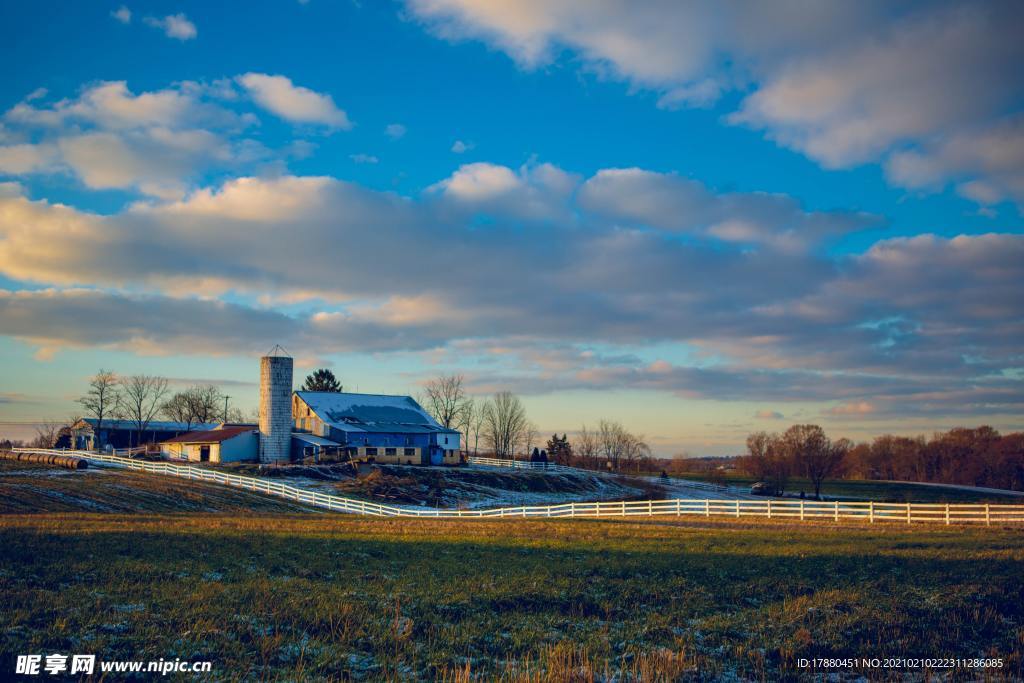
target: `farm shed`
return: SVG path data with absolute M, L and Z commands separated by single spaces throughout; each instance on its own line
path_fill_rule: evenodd
M 319 457 L 336 457 L 346 453 L 345 447 L 335 441 L 309 433 L 292 432 L 292 453 L 294 457 L 301 458 L 314 456 Z
M 214 429 L 218 424 L 189 424 L 181 422 L 150 421 L 140 435 L 135 422 L 127 420 L 104 419 L 101 426 L 96 418 L 83 418 L 74 423 L 69 429 L 70 443 L 66 445 L 73 449 L 92 450 L 101 450 L 108 446 L 115 448 L 128 448 L 150 443 L 159 443 L 190 431 Z
M 460 432 L 443 427 L 409 396 L 329 392 L 295 391 L 292 400 L 292 414 L 294 422 L 293 445 L 302 433 L 323 437 L 342 446 L 351 457 L 376 462 L 394 464 L 454 465 L 460 463 Z
M 258 452 L 258 428 L 254 425 L 225 425 L 209 430 L 189 432 L 164 441 L 161 445 L 162 454 L 167 458 L 201 462 L 234 462 L 256 460 Z

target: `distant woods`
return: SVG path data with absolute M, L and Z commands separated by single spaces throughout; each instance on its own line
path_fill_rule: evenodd
M 324 392 L 339 393 L 343 391 L 342 385 L 337 379 L 332 371 L 326 368 L 319 368 L 306 377 L 302 388 L 304 391 L 317 392 Z
M 805 477 L 810 480 L 816 497 L 823 479 L 834 478 L 914 481 L 1024 490 L 1024 433 L 1001 434 L 991 427 L 959 428 L 927 437 L 879 436 L 870 443 L 854 444 L 846 438 L 832 442 L 818 425 L 793 425 L 784 434 L 752 433 L 747 440 L 747 454 L 738 460 L 740 469 L 770 484 L 779 492 L 786 490 L 790 478 Z

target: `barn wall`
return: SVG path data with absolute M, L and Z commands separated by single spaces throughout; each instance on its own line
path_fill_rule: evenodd
M 253 432 L 246 432 L 222 442 L 219 449 L 219 462 L 236 462 L 257 460 L 259 456 L 258 450 L 259 440 L 257 434 Z

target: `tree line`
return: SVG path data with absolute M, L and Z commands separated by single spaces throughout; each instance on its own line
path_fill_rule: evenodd
M 546 447 L 545 454 L 549 460 L 562 464 L 595 469 L 614 469 L 651 470 L 651 450 L 641 435 L 634 434 L 620 423 L 612 420 L 600 420 L 594 430 L 584 425 L 572 443 L 566 435 L 554 435 L 543 444 L 540 440 L 538 429 L 529 417 L 520 398 L 509 391 L 500 391 L 487 398 L 477 398 L 467 395 L 462 375 L 447 375 L 432 379 L 425 384 L 419 402 L 442 426 L 460 431 L 464 438 L 463 449 L 477 456 L 481 450 L 498 458 L 511 458 L 517 455 L 529 455 L 540 447 Z
M 965 485 L 1017 490 L 1024 490 L 1024 433 L 1001 434 L 991 427 L 957 428 L 928 437 L 878 436 L 870 442 L 855 444 L 848 439 L 831 440 L 819 425 L 792 425 L 783 434 L 753 433 L 747 437 L 747 453 L 737 461 L 741 470 L 769 484 L 780 494 L 785 490 L 791 478 L 805 477 L 811 481 L 815 497 L 819 496 L 822 481 L 827 478 L 897 480 Z
M 30 445 L 41 448 L 52 448 L 82 417 L 96 420 L 95 430 L 97 434 L 115 420 L 129 423 L 135 435 L 134 441 L 136 445 L 141 443 L 143 433 L 148 430 L 152 422 L 162 419 L 182 423 L 187 431 L 196 425 L 220 422 L 245 422 L 247 416 L 239 409 L 228 404 L 228 397 L 215 385 L 197 384 L 173 393 L 168 378 L 146 374 L 120 375 L 111 371 L 102 369 L 89 379 L 88 388 L 85 394 L 76 400 L 83 410 L 65 422 L 44 421 L 37 429 L 37 435 Z

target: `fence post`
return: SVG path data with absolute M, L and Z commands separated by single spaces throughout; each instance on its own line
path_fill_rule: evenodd
M 571 502 L 570 505 L 570 517 L 574 519 L 576 515 L 575 510 L 575 502 Z
M 986 502 L 985 507 L 985 517 L 986 525 L 989 526 L 991 525 L 990 504 Z
M 676 501 L 676 511 L 677 517 L 681 516 L 681 500 L 677 498 Z
M 653 500 L 649 500 L 648 503 L 648 513 L 649 517 L 653 517 Z
M 738 519 L 740 516 L 740 500 L 736 498 L 735 505 L 735 515 Z
M 874 503 L 873 501 L 869 501 L 869 523 L 873 524 L 874 522 Z
M 948 503 L 946 503 L 945 506 L 945 523 L 947 526 L 950 525 L 950 507 Z
M 834 502 L 834 521 L 837 522 L 839 521 L 839 509 L 838 500 L 837 500 L 835 501 Z
M 709 518 L 710 516 L 710 501 L 709 499 L 705 499 L 705 516 Z
M 804 504 L 804 500 L 800 500 L 800 521 L 804 521 L 805 517 Z
M 767 518 L 770 519 L 772 518 L 772 510 L 771 506 L 772 502 L 770 498 L 767 501 Z
M 621 516 L 624 517 L 626 516 L 626 505 L 625 501 L 622 501 L 621 506 Z
M 911 524 L 911 505 L 908 501 L 906 504 L 906 518 L 907 524 Z

